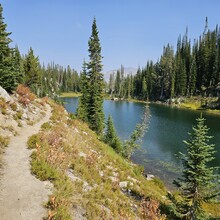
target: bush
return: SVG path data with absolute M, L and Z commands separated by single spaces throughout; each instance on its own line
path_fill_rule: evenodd
M 9 143 L 9 137 L 5 137 L 0 135 L 0 148 L 7 147 Z
M 14 103 L 10 104 L 11 109 L 14 111 L 18 110 L 17 109 L 17 105 L 14 101 Z
M 7 104 L 4 98 L 1 97 L 0 100 L 0 104 L 1 112 L 3 115 L 7 114 Z
M 40 181 L 50 180 L 54 180 L 58 178 L 58 176 L 56 170 L 49 165 L 44 161 L 40 161 L 35 159 L 33 161 L 32 159 L 31 165 L 31 169 L 32 173 L 36 175 L 38 179 L 42 180 Z M 32 157 L 34 157 L 33 155 Z
M 16 115 L 18 119 L 22 119 L 22 115 L 23 115 L 21 111 L 18 111 L 16 114 Z
M 41 128 L 45 130 L 49 130 L 53 127 L 49 124 L 51 123 L 45 122 L 46 123 L 42 124 Z
M 28 149 L 32 149 L 36 148 L 36 144 L 40 142 L 40 139 L 38 135 L 36 134 L 33 135 L 29 137 L 27 142 L 28 148 Z
M 7 110 L 4 108 L 2 108 L 1 112 L 4 116 L 5 115 L 7 114 Z
M 4 98 L 1 97 L 0 100 L 0 108 L 6 109 L 7 108 L 7 104 Z
M 29 88 L 21 84 L 17 87 L 16 91 L 19 96 L 18 99 L 18 101 L 24 105 L 25 106 L 26 106 L 32 101 L 36 99 L 36 96 L 32 93 L 31 92 Z

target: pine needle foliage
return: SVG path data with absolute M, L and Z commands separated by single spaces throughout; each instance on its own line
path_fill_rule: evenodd
M 205 213 L 202 208 L 202 203 L 212 201 L 220 195 L 219 175 L 216 173 L 217 167 L 210 166 L 210 162 L 214 159 L 214 145 L 209 143 L 209 142 L 212 137 L 208 135 L 209 128 L 205 124 L 205 120 L 202 116 L 197 119 L 197 125 L 192 128 L 192 133 L 189 133 L 189 140 L 183 142 L 186 144 L 186 154 L 180 153 L 180 156 L 182 160 L 183 168 L 182 177 L 174 181 L 174 184 L 180 189 L 183 200 L 175 204 L 176 205 L 176 213 L 185 218 L 186 219 L 194 220 L 195 219 L 207 219 Z M 175 203 L 175 199 L 171 197 L 171 200 Z
M 108 119 L 106 125 L 106 133 L 105 131 L 104 139 L 105 143 L 109 144 L 117 153 L 121 153 L 122 151 L 122 144 L 118 136 L 117 135 L 114 125 L 112 117 L 109 114 Z
M 104 93 L 104 76 L 102 72 L 102 63 L 101 48 L 96 21 L 95 17 L 92 26 L 92 33 L 89 39 L 88 43 L 89 61 L 86 65 L 85 69 L 85 62 L 84 65 L 81 88 L 83 89 L 82 94 L 82 98 L 80 102 L 80 106 L 78 110 L 78 116 L 89 124 L 89 127 L 98 134 L 102 134 L 104 129 L 104 113 L 103 109 Z
M 12 41 L 9 37 L 11 33 L 6 30 L 8 25 L 4 23 L 3 10 L 1 3 L 0 5 L 0 84 L 3 88 L 9 92 L 11 92 L 15 89 L 18 84 L 18 79 L 20 74 L 18 69 L 16 67 L 16 61 L 14 57 L 14 49 L 9 47 L 9 45 Z

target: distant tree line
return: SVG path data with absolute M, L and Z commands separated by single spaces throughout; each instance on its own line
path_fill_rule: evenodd
M 6 31 L 7 26 L 4 22 L 4 19 L 2 15 L 3 9 L 0 4 L 0 85 L 9 92 L 11 92 L 16 88 L 18 84 L 22 83 L 29 87 L 39 96 L 43 96 L 47 95 L 53 97 L 62 92 L 79 92 L 80 88 L 79 84 L 80 78 L 77 72 L 69 66 L 65 68 L 59 65 L 52 63 L 47 65 L 47 67 L 39 63 L 39 58 L 35 56 L 32 48 L 29 49 L 28 53 L 24 56 L 21 55 L 17 46 L 15 48 L 11 48 L 9 45 L 12 41 L 9 37 L 11 33 Z
M 191 96 L 195 95 L 210 96 L 216 96 L 220 88 L 220 30 L 218 26 L 212 32 L 208 27 L 208 21 L 206 18 L 206 25 L 203 34 L 196 40 L 192 42 L 188 37 L 188 29 L 183 37 L 179 36 L 177 42 L 177 47 L 175 53 L 173 47 L 169 44 L 163 48 L 163 53 L 158 61 L 159 62 L 148 61 L 146 66 L 142 69 L 139 67 L 135 76 L 129 75 L 125 76 L 123 65 L 119 71 L 115 74 L 111 74 L 109 80 L 107 92 L 114 97 L 125 98 L 131 98 L 129 97 L 145 100 L 163 100 L 183 96 Z

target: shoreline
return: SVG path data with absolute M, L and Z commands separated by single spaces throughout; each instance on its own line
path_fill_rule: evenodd
M 186 109 L 194 111 L 203 111 L 210 114 L 220 114 L 220 110 L 216 109 L 204 108 L 201 107 L 201 100 L 199 100 L 199 97 L 194 97 L 191 99 L 187 99 L 187 102 L 183 102 L 179 104 L 171 104 L 161 101 L 147 101 L 135 99 L 129 98 L 130 99 L 116 100 L 112 100 L 112 98 L 105 96 L 104 97 L 105 100 L 110 100 L 118 102 L 123 101 L 129 102 L 140 103 L 151 104 L 151 103 L 155 104 L 159 104 L 171 107 L 174 107 L 182 109 Z M 61 98 L 76 98 L 81 96 L 83 94 L 79 93 L 72 92 L 68 93 L 62 93 L 58 96 Z M 190 100 L 192 101 L 189 101 Z

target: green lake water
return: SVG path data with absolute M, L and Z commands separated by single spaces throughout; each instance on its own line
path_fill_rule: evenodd
M 185 152 L 183 140 L 188 140 L 188 132 L 192 132 L 192 125 L 196 123 L 196 119 L 200 116 L 201 112 L 173 107 L 157 104 L 150 104 L 150 119 L 149 128 L 143 139 L 141 149 L 136 151 L 132 156 L 133 161 L 145 167 L 145 172 L 153 174 L 161 178 L 168 186 L 172 186 L 172 181 L 180 175 L 181 171 L 181 162 L 176 156 L 180 151 Z M 112 115 L 117 132 L 121 139 L 124 140 L 128 139 L 130 135 L 135 128 L 135 124 L 140 123 L 144 110 L 145 104 L 141 103 L 128 102 L 124 101 L 118 101 L 104 100 L 104 111 L 107 119 L 108 114 Z M 220 115 L 207 113 L 204 112 L 203 115 L 206 119 L 206 123 L 210 130 L 209 134 L 214 138 L 210 142 L 215 144 L 215 149 L 217 152 L 215 155 L 216 158 L 211 165 L 220 166 Z M 70 112 L 75 113 L 78 102 L 78 98 L 63 98 L 67 111 Z

